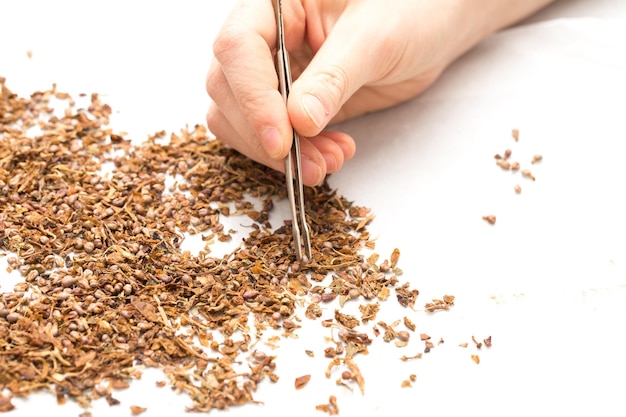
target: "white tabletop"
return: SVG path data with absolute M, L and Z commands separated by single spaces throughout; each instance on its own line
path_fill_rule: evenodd
M 529 415 L 625 415 L 623 396 L 626 367 L 626 200 L 624 162 L 626 151 L 626 2 L 605 0 L 563 0 L 516 26 L 492 37 L 456 62 L 428 92 L 407 104 L 345 123 L 341 127 L 357 138 L 357 156 L 328 181 L 343 195 L 377 214 L 369 229 L 378 237 L 376 251 L 386 258 L 396 246 L 401 249 L 402 280 L 419 289 L 418 306 L 449 293 L 456 296 L 456 304 L 450 311 L 429 315 L 390 304 L 382 307 L 381 319 L 392 321 L 409 314 L 422 332 L 446 341 L 420 360 L 401 362 L 399 356 L 415 354 L 422 345 L 416 342 L 401 349 L 378 340 L 358 362 L 365 379 L 365 395 L 336 386 L 333 378 L 325 379 L 324 337 L 330 334 L 317 323 L 304 320 L 299 339 L 281 341 L 277 353 L 278 384 L 261 383 L 255 398 L 265 403 L 229 409 L 226 415 L 322 414 L 314 408 L 335 394 L 342 415 L 389 415 Z M 186 124 L 203 123 L 208 100 L 203 82 L 211 57 L 211 42 L 230 7 L 230 2 L 151 2 L 149 7 L 122 1 L 83 2 L 3 1 L 0 22 L 0 73 L 13 91 L 24 95 L 57 83 L 59 89 L 73 94 L 99 92 L 113 108 L 112 126 L 139 140 L 157 130 L 177 131 Z M 89 410 L 94 417 L 130 414 L 130 404 L 149 407 L 142 416 L 183 415 L 189 399 L 153 385 L 162 375 L 148 370 L 143 378 L 115 396 L 123 402 L 115 408 L 100 400 Z M 13 401 L 17 408 L 7 416 L 77 416 L 82 410 L 74 404 L 56 406 L 54 396 L 44 393 Z M 536 176 L 536 182 L 497 168 L 493 155 L 507 150 Z M 310 373 L 312 381 L 304 390 L 294 391 L 294 377 Z M 491 335 L 494 346 L 477 351 L 470 339 L 473 335 L 480 340 Z M 0 267 L 0 291 L 12 291 L 11 278 Z M 399 387 L 411 373 L 418 377 L 411 388 Z M 495 213 L 498 222 L 490 226 L 480 217 Z M 317 349 L 316 360 L 303 356 L 303 349 Z M 519 142 L 512 140 L 511 129 L 520 129 Z M 543 156 L 541 163 L 529 164 L 535 153 Z M 479 366 L 471 360 L 471 354 L 480 354 Z M 521 184 L 522 194 L 514 193 L 514 184 Z

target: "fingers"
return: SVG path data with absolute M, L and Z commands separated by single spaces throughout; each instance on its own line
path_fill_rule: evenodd
M 281 159 L 285 157 L 291 145 L 291 129 L 284 102 L 278 90 L 278 83 L 272 53 L 276 35 L 274 14 L 271 1 L 241 0 L 237 4 L 214 42 L 213 50 L 217 63 L 212 66 L 207 77 L 207 91 L 213 100 L 228 116 L 230 124 L 237 127 L 237 131 L 245 141 L 249 149 L 260 154 L 256 159 L 263 158 L 263 163 L 270 164 L 270 159 Z
M 328 124 L 339 111 L 345 102 L 362 86 L 379 78 L 391 64 L 388 59 L 385 46 L 388 42 L 387 36 L 383 32 L 388 29 L 373 28 L 369 25 L 364 25 L 363 21 L 368 21 L 368 16 L 377 15 L 375 10 L 362 8 L 344 12 L 336 23 L 306 69 L 293 84 L 288 103 L 288 110 L 292 124 L 297 131 L 306 136 L 316 136 Z M 384 2 L 369 2 L 376 7 Z M 369 38 L 372 42 L 362 42 Z
M 345 162 L 353 157 L 355 152 L 355 143 L 352 137 L 342 132 L 326 131 L 312 138 L 300 137 L 300 143 L 303 179 L 304 185 L 313 186 L 320 184 L 324 179 L 326 175 L 340 170 Z M 222 142 L 256 161 L 284 173 L 284 160 L 265 158 L 259 155 L 257 147 L 244 139 L 239 133 L 240 129 L 234 127 L 215 104 L 211 104 L 207 116 L 207 124 L 211 132 Z

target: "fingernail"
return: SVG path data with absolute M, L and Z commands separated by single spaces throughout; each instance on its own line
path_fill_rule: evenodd
M 316 185 L 320 183 L 323 179 L 323 175 L 321 167 L 317 163 L 310 159 L 305 155 L 301 155 L 302 172 L 303 182 L 308 185 Z
M 277 158 L 282 155 L 283 149 L 283 144 L 282 139 L 277 129 L 272 126 L 268 126 L 263 129 L 261 133 L 261 142 L 265 150 L 271 158 Z
M 301 101 L 303 108 L 309 117 L 318 128 L 323 128 L 327 113 L 323 105 L 319 99 L 315 96 L 310 94 L 303 94 Z

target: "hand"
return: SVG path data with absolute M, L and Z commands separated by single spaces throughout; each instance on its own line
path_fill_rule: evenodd
M 278 90 L 278 84 L 273 55 L 276 48 L 276 24 L 271 0 L 239 0 L 213 44 L 215 59 L 208 73 L 206 87 L 212 101 L 207 116 L 208 127 L 221 141 L 257 161 L 283 172 L 283 159 L 291 148 L 291 126 L 300 134 L 304 184 L 313 186 L 322 182 L 326 174 L 339 171 L 345 162 L 354 156 L 356 147 L 354 139 L 344 133 L 325 129 L 328 124 L 393 106 L 416 96 L 429 87 L 452 61 L 493 32 L 527 15 L 550 0 L 533 0 L 506 2 L 499 0 L 316 0 L 282 0 L 286 45 L 290 55 L 293 83 L 286 106 Z

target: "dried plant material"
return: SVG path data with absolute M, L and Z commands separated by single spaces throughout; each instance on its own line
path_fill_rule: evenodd
M 352 379 L 356 382 L 362 394 L 364 395 L 364 379 L 357 364 L 350 358 L 344 358 L 344 362 L 348 367 L 352 375 Z
M 541 161 L 543 159 L 542 155 L 537 155 L 539 154 L 535 155 L 534 155 L 531 161 L 531 164 L 534 164 Z
M 519 129 L 513 129 L 512 132 L 512 136 L 516 142 L 519 141 Z
M 428 312 L 433 312 L 439 310 L 449 310 L 454 304 L 455 296 L 451 295 L 444 295 L 442 299 L 432 299 L 432 302 L 425 305 L 425 310 Z
M 325 372 L 325 376 L 329 379 L 333 368 L 340 365 L 341 363 L 341 359 L 336 357 L 335 357 L 329 364 Z
M 473 361 L 477 364 L 480 364 L 480 360 L 479 355 L 475 354 L 472 354 L 471 357 Z
M 482 347 L 482 343 L 476 340 L 476 339 L 472 334 L 472 340 L 474 343 L 477 349 L 480 349 Z
M 511 156 L 512 152 L 511 149 L 506 149 L 503 155 L 503 159 L 507 159 Z
M 514 187 L 514 189 L 515 193 L 520 194 L 522 189 L 521 190 L 521 186 L 518 184 L 517 183 Z
M 315 406 L 316 410 L 328 413 L 330 415 L 336 415 L 339 413 L 339 409 L 337 404 L 337 400 L 335 396 L 331 395 L 330 395 L 328 404 L 322 404 Z
M 535 181 L 535 177 L 534 176 L 531 172 L 531 171 L 527 169 L 522 169 L 521 172 L 522 176 L 526 177 L 532 180 L 533 181 Z
M 12 397 L 10 396 L 4 396 L 0 389 L 0 412 L 7 412 L 11 411 L 16 408 L 15 407 L 12 403 L 11 401 Z
M 305 354 L 310 357 L 314 357 L 314 352 L 311 350 L 305 350 Z
M 398 261 L 400 256 L 400 251 L 398 248 L 394 248 L 390 257 L 390 266 L 392 269 L 396 267 Z
M 380 304 L 376 302 L 377 303 L 372 303 L 358 306 L 361 313 L 361 320 L 363 323 L 367 323 L 371 320 L 375 320 L 376 316 L 380 309 Z
M 460 343 L 459 346 L 463 348 L 467 348 L 468 347 L 468 343 L 466 342 L 462 342 L 464 343 Z
M 304 190 L 314 250 L 309 262 L 295 262 L 290 221 L 278 226 L 268 223 L 274 203 L 286 197 L 283 174 L 256 163 L 208 136 L 202 124 L 170 134 L 160 130 L 138 145 L 108 127 L 112 110 L 96 93 L 84 96 L 85 106 L 74 105 L 72 97 L 53 88 L 23 98 L 11 92 L 0 77 L 0 255 L 6 253 L 9 271 L 16 271 L 25 279 L 13 291 L 0 293 L 0 379 L 11 394 L 23 396 L 41 389 L 51 389 L 60 405 L 70 399 L 88 407 L 91 399 L 102 398 L 112 405 L 120 404 L 111 390 L 127 388 L 132 381 L 141 377 L 141 367 L 161 368 L 168 380 L 155 383 L 158 388 L 167 385 L 191 398 L 190 412 L 206 412 L 254 402 L 257 384 L 279 380 L 274 357 L 255 349 L 255 343 L 275 350 L 284 339 L 297 337 L 302 312 L 308 320 L 322 319 L 322 303 L 363 299 L 370 300 L 361 311 L 363 323 L 375 320 L 381 304 L 394 291 L 400 305 L 413 308 L 419 291 L 398 283 L 400 250 L 394 248 L 387 262 L 374 253 L 365 259 L 360 249 L 375 247 L 366 226 L 374 217 L 368 208 L 356 206 L 326 184 Z M 332 352 L 345 356 L 345 364 L 363 393 L 364 380 L 352 358 L 367 353 L 372 340 L 365 332 L 349 331 L 359 325 L 359 319 L 337 310 L 334 320 L 319 320 L 323 326 L 345 330 Z M 239 248 L 221 258 L 211 256 L 211 244 L 232 239 L 242 239 Z M 243 215 L 250 226 L 242 237 L 223 225 L 223 216 Z M 198 235 L 204 246 L 196 255 L 180 249 L 186 235 Z M 384 339 L 405 343 L 409 332 L 393 330 L 401 321 L 385 328 Z M 58 116 L 51 113 L 51 98 L 67 103 Z M 335 356 L 326 370 L 327 377 L 343 361 Z M 451 304 L 443 300 L 432 303 L 433 309 L 448 309 Z M 262 335 L 266 329 L 280 332 L 280 336 Z M 106 176 L 102 164 L 114 167 Z M 235 364 L 248 364 L 242 373 Z M 8 407 L 10 396 L 0 399 Z M 406 318 L 406 328 L 416 327 Z M 246 200 L 252 196 L 259 205 Z
M 303 388 L 309 382 L 311 378 L 311 374 L 307 374 L 296 378 L 294 384 L 296 390 L 299 390 Z
M 503 170 L 509 170 L 511 167 L 511 165 L 507 160 L 501 159 L 496 162 L 496 165 L 500 166 Z
M 507 171 L 510 169 L 511 169 L 511 163 L 508 161 L 504 159 L 498 159 L 500 160 L 496 161 L 496 165 L 497 165 L 504 170 Z
M 412 356 L 407 356 L 403 355 L 400 359 L 400 360 L 405 361 L 416 359 L 418 359 L 422 358 L 422 352 L 420 352 Z
M 403 317 L 403 322 L 405 326 L 406 327 L 410 330 L 415 332 L 416 326 L 412 320 L 410 320 L 407 316 Z
M 492 224 L 492 225 L 496 223 L 496 216 L 494 215 L 485 215 L 481 218 L 490 224 Z
M 148 408 L 135 405 L 131 405 L 130 408 L 132 416 L 133 415 L 139 415 L 148 410 L 146 409 Z
M 489 336 L 483 340 L 484 345 L 489 348 L 492 346 L 492 340 L 491 336 Z
M 399 287 L 395 287 L 396 295 L 398 302 L 404 307 L 413 307 L 416 301 L 417 296 L 419 295 L 419 291 L 417 289 L 413 289 L 409 288 L 409 284 L 408 282 Z
M 349 329 L 352 329 L 356 327 L 360 324 L 359 320 L 352 316 L 347 314 L 342 313 L 338 310 L 335 310 L 335 320 L 343 326 Z
M 409 332 L 404 330 L 401 330 L 396 332 L 396 336 L 400 341 L 404 342 L 408 342 L 410 338 L 410 334 Z
M 431 336 L 429 336 L 429 335 L 425 333 L 421 333 L 420 336 L 420 340 L 425 341 L 423 340 L 427 340 L 431 338 Z
M 340 378 L 339 378 L 335 381 L 336 383 L 336 385 L 342 386 L 346 388 L 347 389 L 352 392 L 354 391 L 352 387 L 345 382 L 344 379 Z
M 510 168 L 513 171 L 518 171 L 520 168 L 520 163 L 516 161 L 515 161 L 511 163 Z
M 407 379 L 408 380 L 403 380 L 401 384 L 401 388 L 407 388 L 412 387 L 412 385 L 411 381 Z
M 27 54 L 27 58 L 31 59 L 33 55 L 33 52 L 30 50 L 29 50 L 25 53 Z

